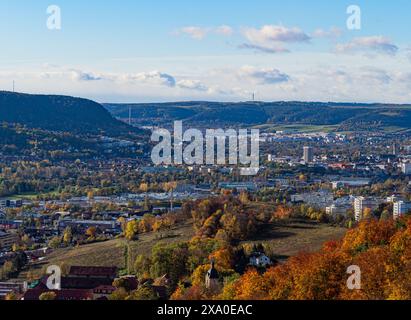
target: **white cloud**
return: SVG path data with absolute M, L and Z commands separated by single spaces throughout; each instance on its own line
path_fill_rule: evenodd
M 198 80 L 193 80 L 185 79 L 177 82 L 177 86 L 183 89 L 195 90 L 200 91 L 208 91 L 208 87 Z
M 297 43 L 306 43 L 310 41 L 311 37 L 298 28 L 288 28 L 283 26 L 271 25 L 265 25 L 259 29 L 253 28 L 247 28 L 243 29 L 243 36 L 247 39 L 248 43 L 242 44 L 239 48 L 246 48 L 261 51 L 267 53 L 271 53 L 286 52 L 289 50 L 284 47 L 284 44 Z
M 166 86 L 171 87 L 175 87 L 176 83 L 176 81 L 174 77 L 168 74 L 157 71 L 153 71 L 149 72 L 143 72 L 135 74 L 130 74 L 122 76 L 126 81 L 135 81 L 156 85 Z
M 278 53 L 285 53 L 289 52 L 289 50 L 285 48 L 281 47 L 266 47 L 258 45 L 255 45 L 247 43 L 244 43 L 238 46 L 239 49 L 249 49 L 259 52 L 271 54 Z
M 207 27 L 191 26 L 187 26 L 177 30 L 176 33 L 178 35 L 183 34 L 187 35 L 193 39 L 198 40 L 203 40 L 207 35 L 212 34 L 216 34 L 226 36 L 230 36 L 234 33 L 234 29 L 231 27 L 227 25 L 222 25 L 218 27 Z
M 355 53 L 359 52 L 366 53 L 377 53 L 389 55 L 396 55 L 399 49 L 395 44 L 391 42 L 391 40 L 383 36 L 372 36 L 368 37 L 363 37 L 355 38 L 347 43 L 341 44 L 337 44 L 336 48 L 336 52 L 341 53 Z
M 268 69 L 259 69 L 252 66 L 244 66 L 239 70 L 239 75 L 242 79 L 242 77 L 249 78 L 256 81 L 261 84 L 276 84 L 290 81 L 290 77 L 287 74 L 283 73 L 278 70 L 274 68 Z
M 96 81 L 103 80 L 102 76 L 93 74 L 93 73 L 81 71 L 82 70 L 71 70 L 71 79 L 74 81 Z
M 223 26 L 220 26 L 215 29 L 215 33 L 226 36 L 231 36 L 234 32 L 233 28 L 229 26 L 225 25 L 221 25 Z
M 270 25 L 266 25 L 259 29 L 252 28 L 248 28 L 244 29 L 243 33 L 246 38 L 252 43 L 267 44 L 274 42 L 285 43 L 306 42 L 310 40 L 310 37 L 299 28 L 287 28 L 283 26 Z
M 179 33 L 185 34 L 196 40 L 201 40 L 208 34 L 210 30 L 207 28 L 198 27 L 194 26 L 188 26 L 182 28 L 177 31 L 177 34 L 181 34 Z
M 335 27 L 331 27 L 329 30 L 319 29 L 315 30 L 312 35 L 313 37 L 318 38 L 329 38 L 333 39 L 341 37 L 341 36 L 343 32 L 340 28 Z
M 411 62 L 411 47 L 407 47 L 405 50 L 405 54 L 408 60 Z
M 385 70 L 379 68 L 373 67 L 362 67 L 360 70 L 358 77 L 359 80 L 364 82 L 368 84 L 375 84 L 386 85 L 392 82 L 393 80 L 392 76 Z

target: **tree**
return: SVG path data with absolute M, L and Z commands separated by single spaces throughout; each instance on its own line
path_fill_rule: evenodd
M 13 275 L 17 270 L 15 266 L 12 261 L 6 261 L 1 269 L 2 278 L 5 279 L 7 279 Z
M 139 224 L 137 220 L 134 220 L 127 222 L 125 230 L 125 238 L 130 241 L 134 240 L 136 239 L 139 228 Z
M 148 275 L 149 275 L 151 262 L 151 259 L 143 255 L 139 255 L 136 259 L 134 265 L 134 270 L 136 275 L 140 278 L 142 278 Z
M 364 207 L 363 214 L 363 218 L 366 219 L 371 218 L 372 214 L 372 212 L 371 208 L 367 208 L 369 207 L 365 208 Z
M 165 276 L 163 275 L 168 275 L 170 282 L 171 286 L 176 286 L 183 275 L 187 274 L 187 265 L 189 254 L 188 247 L 186 243 L 181 243 L 177 244 L 171 244 L 165 246 L 161 244 L 156 245 L 152 250 L 152 263 L 150 269 L 151 276 L 155 278 Z
M 282 220 L 290 218 L 292 211 L 291 209 L 281 205 L 282 206 L 278 206 L 276 210 L 273 214 L 273 219 L 277 219 Z
M 48 241 L 48 246 L 54 249 L 56 249 L 60 247 L 61 242 L 61 238 L 57 236 L 56 236 L 52 238 L 51 238 L 49 242 Z
M 151 286 L 145 285 L 132 292 L 126 299 L 127 300 L 150 301 L 153 300 L 158 300 L 159 298 L 157 294 L 153 289 Z
M 120 287 L 111 294 L 108 299 L 111 300 L 115 301 L 119 301 L 126 300 L 128 293 L 124 288 Z
M 86 230 L 86 234 L 89 238 L 89 240 L 94 240 L 96 238 L 97 232 L 97 228 L 93 226 L 91 227 L 90 227 Z
M 39 300 L 42 301 L 47 301 L 56 300 L 56 296 L 57 296 L 55 292 L 44 292 L 46 293 L 42 293 L 39 297 Z
M 131 289 L 131 284 L 129 280 L 125 278 L 118 278 L 120 279 L 116 279 L 113 283 L 113 286 L 117 288 L 118 289 L 123 288 L 125 291 L 130 292 L 132 288 Z
M 11 292 L 7 294 L 4 299 L 7 301 L 14 301 L 18 300 L 18 299 L 17 295 L 13 292 Z
M 64 232 L 63 235 L 63 241 L 65 246 L 71 245 L 70 244 L 72 240 L 72 231 L 70 227 L 67 227 Z

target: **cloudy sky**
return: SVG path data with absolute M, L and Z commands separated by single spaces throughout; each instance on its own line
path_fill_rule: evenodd
M 0 0 L 0 90 L 11 90 L 14 79 L 17 91 L 32 93 L 48 93 L 81 96 L 103 102 L 148 102 L 194 100 L 249 101 L 254 91 L 258 100 L 270 101 L 283 100 L 411 103 L 411 4 L 409 0 L 382 1 L 270 0 L 211 0 L 205 1 L 119 0 L 89 1 L 71 0 Z M 361 8 L 361 30 L 352 30 L 347 27 L 347 8 L 354 4 Z M 57 5 L 61 10 L 61 30 L 47 29 L 47 7 Z

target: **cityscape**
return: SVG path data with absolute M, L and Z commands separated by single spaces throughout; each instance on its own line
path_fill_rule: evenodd
M 0 300 L 9 301 L 149 301 L 159 303 L 182 301 L 411 300 L 411 145 L 410 46 L 407 32 L 398 29 L 409 20 L 401 6 L 410 7 L 409 3 L 376 5 L 364 0 L 353 6 L 342 1 L 328 7 L 316 0 L 308 11 L 329 10 L 329 16 L 317 26 L 294 9 L 298 2 L 257 1 L 256 9 L 242 1 L 236 9 L 213 1 L 191 6 L 185 1 L 159 6 L 143 1 L 139 4 L 124 0 L 123 17 L 107 20 L 117 7 L 112 0 L 95 8 L 88 3 L 80 13 L 77 1 L 51 5 L 44 1 L 26 6 L 19 0 L 0 4 L 0 11 L 16 15 L 13 39 L 4 37 L 6 50 L 0 54 Z M 187 316 L 196 312 L 189 303 L 186 310 L 164 306 L 157 314 Z M 378 23 L 385 20 L 383 9 L 398 13 L 397 24 L 385 30 Z M 251 315 L 249 308 L 231 306 L 229 314 Z M 18 12 L 34 12 L 23 26 Z M 137 23 L 125 11 L 139 8 Z M 271 17 L 261 8 L 281 8 Z M 84 16 L 94 13 L 108 24 L 94 18 L 89 21 Z M 231 9 L 239 15 L 222 21 Z M 49 40 L 56 46 L 44 47 Z M 154 26 L 153 17 L 162 21 Z

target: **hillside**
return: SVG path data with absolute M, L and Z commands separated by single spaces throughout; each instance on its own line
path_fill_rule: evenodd
M 175 120 L 183 120 L 189 124 L 228 125 L 260 125 L 264 124 L 281 125 L 290 125 L 335 126 L 341 130 L 350 130 L 359 129 L 368 130 L 395 127 L 406 129 L 411 129 L 411 105 L 375 104 L 333 103 L 301 102 L 253 102 L 231 103 L 205 102 L 179 102 L 175 103 L 145 104 L 103 104 L 116 118 L 128 118 L 130 107 L 132 112 L 132 118 L 136 124 L 169 125 Z
M 263 243 L 272 251 L 270 253 L 274 254 L 281 260 L 285 260 L 294 255 L 302 251 L 312 252 L 320 249 L 325 241 L 336 240 L 342 238 L 347 230 L 339 227 L 334 227 L 324 224 L 315 223 L 309 224 L 295 222 L 285 223 L 286 224 L 276 225 L 270 224 L 265 227 L 260 239 L 252 239 L 248 241 L 244 241 L 242 244 L 248 243 L 252 244 Z M 116 266 L 120 268 L 124 268 L 124 253 L 125 239 L 115 239 L 110 241 L 91 244 L 73 248 L 64 248 L 55 250 L 45 261 L 30 266 L 29 270 L 33 273 L 40 275 L 45 265 L 55 264 L 105 266 Z M 170 236 L 159 239 L 158 234 L 154 233 L 141 234 L 138 240 L 130 243 L 132 255 L 131 260 L 133 262 L 138 255 L 150 255 L 152 249 L 157 243 L 165 244 L 178 243 L 190 240 L 194 235 L 194 231 L 192 227 L 191 221 L 174 226 L 170 232 Z M 21 279 L 27 278 L 27 270 L 21 274 Z
M 23 125 L 29 128 L 36 128 L 50 131 L 67 132 L 78 134 L 102 134 L 110 136 L 114 136 L 125 135 L 136 130 L 121 122 L 113 118 L 107 110 L 99 104 L 90 100 L 65 96 L 47 95 L 33 95 L 0 91 L 0 122 L 4 122 Z

